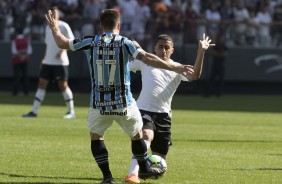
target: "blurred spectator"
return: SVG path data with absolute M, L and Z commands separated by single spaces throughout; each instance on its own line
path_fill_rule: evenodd
M 135 11 L 137 6 L 137 4 L 136 0 L 121 0 L 119 1 L 119 5 L 121 16 L 121 31 L 125 36 L 130 37 L 132 36 L 133 32 L 133 23 L 138 15 L 137 15 Z
M 16 34 L 15 38 L 12 40 L 11 45 L 12 60 L 14 75 L 14 86 L 12 94 L 14 96 L 18 95 L 20 84 L 22 84 L 23 88 L 24 95 L 28 95 L 29 90 L 28 87 L 28 62 L 30 61 L 30 57 L 32 53 L 32 49 L 30 41 L 23 33 L 23 28 L 19 27 L 18 26 L 15 30 Z
M 254 15 L 249 15 L 249 12 L 254 10 L 260 20 L 261 27 L 257 31 L 259 36 L 258 41 L 263 39 L 262 46 L 281 45 L 281 39 L 280 23 L 282 18 L 279 18 L 282 0 L 238 0 L 234 1 L 228 0 L 0 0 L 0 40 L 9 41 L 14 31 L 14 26 L 21 25 L 24 29 L 24 34 L 28 36 L 33 40 L 42 40 L 44 36 L 44 29 L 42 29 L 45 23 L 44 17 L 48 8 L 52 5 L 58 6 L 61 10 L 60 15 L 71 27 L 77 38 L 83 35 L 92 35 L 99 31 L 99 23 L 97 20 L 99 14 L 103 9 L 110 8 L 116 9 L 121 12 L 122 19 L 121 30 L 126 36 L 135 38 L 143 45 L 150 45 L 151 37 L 157 36 L 161 33 L 168 33 L 176 40 L 176 44 L 188 43 L 197 44 L 197 40 L 201 38 L 202 33 L 205 32 L 211 37 L 215 36 L 218 31 L 225 35 L 226 41 L 229 46 L 236 45 L 253 45 L 255 32 L 254 22 L 256 22 Z M 264 6 L 267 12 L 261 11 Z M 273 19 L 273 23 L 269 19 Z
M 13 16 L 14 22 L 14 26 L 17 27 L 21 26 L 24 30 L 23 29 L 24 33 L 26 28 L 27 28 L 27 24 L 29 23 L 30 19 L 29 13 L 30 11 L 30 2 L 27 0 L 15 0 L 12 7 Z
M 153 26 L 150 29 L 154 30 L 151 32 L 153 33 L 152 37 L 156 37 L 158 34 L 159 33 L 164 33 L 168 30 L 166 30 L 167 21 L 167 17 L 169 9 L 166 4 L 165 4 L 160 0 L 156 0 L 152 5 L 152 22 L 149 24 Z
M 219 11 L 218 10 L 217 4 L 216 2 L 212 2 L 209 7 L 205 12 L 205 18 L 207 21 L 206 27 L 207 29 L 207 33 L 212 40 L 215 40 L 217 34 L 218 34 L 220 24 L 219 26 L 219 24 L 221 20 L 221 16 Z
M 237 45 L 244 45 L 245 43 L 246 32 L 247 26 L 246 24 L 249 18 L 249 13 L 245 6 L 244 5 L 241 1 L 238 1 L 236 4 L 236 5 L 233 10 L 234 16 L 234 24 L 233 31 L 234 35 L 234 40 Z
M 81 20 L 83 16 L 83 11 L 84 7 L 83 6 L 83 2 L 78 0 L 62 0 L 61 4 L 57 7 L 63 12 L 64 16 L 61 18 L 68 23 L 72 30 L 75 36 L 75 37 L 79 37 L 82 35 L 80 34 L 81 28 Z
M 184 43 L 192 43 L 196 44 L 198 42 L 197 35 L 198 27 L 198 23 L 199 17 L 196 11 L 192 8 L 192 4 L 191 0 L 187 0 L 183 3 L 185 3 L 184 7 L 186 7 L 182 10 L 183 12 L 183 16 L 184 26 L 183 30 L 184 34 L 183 35 Z
M 9 34 L 11 31 L 8 29 L 12 26 L 13 20 L 12 13 L 10 5 L 4 0 L 0 0 L 0 40 L 8 40 L 10 35 Z
M 254 9 L 251 9 L 249 12 L 249 16 L 250 16 L 248 20 L 246 32 L 246 44 L 252 46 L 258 46 L 258 40 L 257 40 L 259 25 L 259 21 L 256 15 L 256 13 Z
M 278 4 L 275 9 L 273 15 L 273 20 L 272 29 L 271 31 L 273 39 L 272 38 L 273 42 L 273 46 L 282 46 L 282 3 L 280 4 Z
M 212 64 L 210 76 L 208 82 L 208 96 L 214 94 L 219 97 L 222 96 L 223 92 L 224 82 L 225 62 L 227 54 L 228 48 L 227 48 L 225 39 L 224 34 L 221 34 L 221 33 L 217 35 L 216 42 L 215 41 L 216 44 L 214 48 L 213 46 L 212 53 Z
M 191 5 L 193 10 L 199 15 L 201 10 L 201 0 L 191 0 Z
M 182 18 L 181 5 L 179 1 L 177 0 L 173 0 L 170 2 L 172 2 L 171 6 L 169 9 L 167 17 L 166 25 L 166 29 L 173 39 L 174 41 L 174 45 L 177 46 L 181 46 L 183 43 L 183 25 Z
M 226 39 L 231 39 L 231 28 L 234 16 L 233 13 L 233 8 L 231 2 L 231 0 L 223 0 L 223 4 L 219 10 L 221 17 L 220 32 L 222 32 L 225 36 Z
M 258 20 L 260 25 L 259 26 L 258 32 L 259 42 L 260 46 L 268 47 L 272 44 L 271 43 L 270 26 L 272 22 L 272 18 L 270 14 L 267 6 L 262 6 L 261 11 L 258 12 L 257 17 Z
M 138 4 L 137 3 L 136 9 L 135 11 L 137 16 L 136 17 L 134 22 L 133 23 L 133 36 L 137 41 L 139 43 L 142 45 L 144 44 L 143 41 L 145 41 L 146 32 L 145 30 L 147 23 L 151 16 L 150 9 L 148 5 L 146 4 L 146 0 L 137 0 Z
M 44 37 L 45 23 L 45 16 L 50 6 L 50 4 L 48 1 L 44 0 L 36 0 L 35 2 L 34 0 L 31 6 L 32 14 L 32 19 L 30 24 L 31 38 L 32 40 L 36 40 L 43 41 Z
M 106 5 L 105 1 L 97 0 L 86 0 L 88 1 L 84 1 L 83 8 L 84 6 L 83 13 L 83 17 L 84 19 L 81 28 L 81 35 L 93 35 L 97 32 L 99 31 L 99 16 L 103 9 L 105 9 Z
M 106 3 L 106 9 L 115 9 L 119 11 L 120 11 L 119 5 L 117 1 L 118 0 L 107 0 Z
M 198 40 L 201 39 L 201 38 L 204 32 L 205 34 L 206 32 L 206 26 L 207 22 L 205 18 L 204 12 L 201 12 L 197 20 L 198 25 L 197 30 L 197 38 Z

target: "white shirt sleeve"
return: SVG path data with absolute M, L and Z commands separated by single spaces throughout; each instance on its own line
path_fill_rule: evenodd
M 139 48 L 133 53 L 133 58 L 135 59 L 137 57 L 138 53 L 143 51 L 143 49 Z
M 69 46 L 70 50 L 75 51 L 73 43 L 73 39 L 70 39 L 69 42 Z
M 140 71 L 141 69 L 142 61 L 135 59 L 129 63 L 130 72 L 131 71 L 135 73 L 137 72 L 135 71 Z

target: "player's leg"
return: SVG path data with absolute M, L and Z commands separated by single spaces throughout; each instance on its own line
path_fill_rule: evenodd
M 156 115 L 154 117 L 154 124 L 156 128 L 156 129 L 154 132 L 154 138 L 151 143 L 151 148 L 152 154 L 158 155 L 165 159 L 169 150 L 169 148 L 172 144 L 171 139 L 171 117 L 166 113 L 156 113 Z
M 68 66 L 57 66 L 55 72 L 55 77 L 58 81 L 58 87 L 62 94 L 67 108 L 67 112 L 65 116 L 63 117 L 66 119 L 70 119 L 75 118 L 74 104 L 73 95 L 73 94 L 70 88 L 69 89 L 68 80 Z
M 12 95 L 15 96 L 18 94 L 18 91 L 20 83 L 20 71 L 21 73 L 20 68 L 20 64 L 14 64 L 13 66 L 14 82 L 13 90 Z
M 140 110 L 142 118 L 143 124 L 143 131 L 142 129 L 143 134 L 143 138 L 146 144 L 147 149 L 151 148 L 150 147 L 151 141 L 153 140 L 154 136 L 154 124 L 151 117 L 146 111 Z M 128 177 L 130 177 L 134 175 L 134 176 L 138 176 L 139 166 L 137 162 L 137 161 L 133 155 L 130 165 L 130 167 L 127 178 Z
M 159 170 L 151 170 L 146 160 L 146 158 L 148 155 L 148 151 L 147 146 L 143 138 L 142 127 L 143 124 L 141 115 L 136 103 L 133 103 L 133 104 L 126 108 L 126 113 L 124 116 L 120 116 L 118 120 L 116 120 L 123 129 L 131 138 L 131 142 L 132 152 L 133 156 L 138 164 L 140 169 L 139 173 L 139 177 L 143 179 L 156 178 L 162 174 Z M 139 183 L 136 179 L 135 183 Z M 126 177 L 125 182 L 127 179 Z M 138 180 L 138 175 L 137 178 Z
M 114 121 L 105 115 L 100 115 L 100 110 L 94 109 L 90 109 L 88 116 L 88 127 L 90 132 L 91 144 L 91 151 L 93 156 L 103 175 L 103 182 L 101 183 L 114 183 L 113 177 L 111 172 L 110 170 L 108 156 L 108 151 L 104 142 L 104 134 L 108 128 L 112 125 L 113 122 Z
M 73 94 L 71 90 L 68 85 L 68 82 L 65 80 L 60 80 L 59 82 L 58 80 L 58 85 L 60 90 L 62 94 L 67 108 L 67 112 L 65 116 L 63 117 L 66 119 L 70 119 L 75 118 L 74 104 L 73 95 Z
M 22 70 L 22 74 L 23 82 L 22 80 L 23 84 L 23 90 L 25 95 L 28 95 L 29 91 L 29 87 L 28 74 L 28 63 L 22 63 L 21 70 Z
M 42 65 L 41 71 L 40 72 L 40 76 L 37 89 L 35 95 L 33 103 L 33 107 L 32 111 L 28 113 L 23 115 L 23 117 L 37 117 L 38 112 L 39 108 L 43 101 L 45 97 L 46 91 L 46 89 L 49 83 L 49 79 L 52 78 L 52 67 L 46 65 Z

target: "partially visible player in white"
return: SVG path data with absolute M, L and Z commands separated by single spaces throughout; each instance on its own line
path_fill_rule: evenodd
M 191 81 L 199 79 L 201 75 L 205 51 L 211 46 L 215 44 L 210 44 L 211 40 L 203 34 L 203 39 L 199 41 L 199 47 L 195 63 L 193 68 L 194 72 L 186 76 L 170 71 L 163 69 L 154 68 L 143 63 L 138 60 L 133 60 L 130 64 L 130 70 L 134 72 L 141 71 L 142 79 L 142 90 L 137 100 L 137 104 L 142 116 L 143 122 L 143 131 L 144 139 L 149 150 L 150 147 L 153 155 L 158 155 L 165 159 L 171 144 L 171 104 L 173 96 L 181 81 Z M 156 55 L 167 62 L 175 62 L 170 58 L 174 51 L 174 47 L 173 39 L 168 35 L 162 34 L 156 39 L 154 49 Z M 125 179 L 125 183 L 140 183 L 138 176 L 139 167 L 135 158 L 132 158 L 128 175 Z
M 28 113 L 23 115 L 23 117 L 37 117 L 38 111 L 40 106 L 44 99 L 46 93 L 46 89 L 49 83 L 55 81 L 58 83 L 58 87 L 62 94 L 67 107 L 67 112 L 64 116 L 65 119 L 70 119 L 75 118 L 74 103 L 73 98 L 73 94 L 68 84 L 68 75 L 69 59 L 67 54 L 67 50 L 59 48 L 56 43 L 53 36 L 52 31 L 47 24 L 45 31 L 45 35 L 46 51 L 44 59 L 43 59 L 40 71 L 40 76 L 37 89 L 33 103 L 33 107 L 32 111 Z M 64 36 L 70 39 L 74 39 L 73 33 L 69 25 L 65 22 L 59 20 L 59 27 L 61 31 Z M 57 9 L 57 7 L 53 7 L 53 9 Z M 57 17 L 59 18 L 59 14 Z

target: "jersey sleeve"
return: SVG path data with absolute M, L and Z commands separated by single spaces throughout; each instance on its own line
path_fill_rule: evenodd
M 131 71 L 135 73 L 137 72 L 135 71 L 140 71 L 141 70 L 142 62 L 139 60 L 136 59 L 132 60 L 129 64 L 130 71 Z
M 143 51 L 142 48 L 137 48 L 135 44 L 130 40 L 126 38 L 124 41 L 124 45 L 125 44 L 127 49 L 128 49 L 129 54 L 130 54 L 135 60 L 139 52 Z
M 87 36 L 83 37 L 79 39 L 70 39 L 69 44 L 70 49 L 73 51 L 87 50 L 91 48 L 93 40 L 94 37 L 92 36 Z
M 182 74 L 178 74 L 181 81 L 189 81 L 190 82 L 188 78 L 184 75 Z M 181 63 L 175 62 L 179 64 Z
M 67 24 L 65 24 L 64 27 L 64 33 L 63 31 L 64 36 L 70 39 L 74 39 L 74 35 L 69 25 Z

